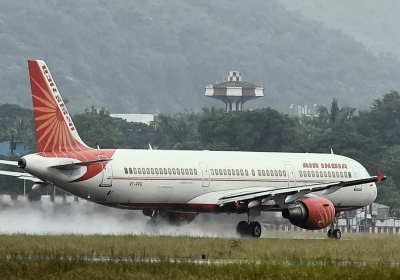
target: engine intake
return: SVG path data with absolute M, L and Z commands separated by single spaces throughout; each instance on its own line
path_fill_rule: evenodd
M 330 225 L 333 220 L 335 216 L 335 209 L 332 203 L 327 199 L 320 197 L 316 197 L 312 198 L 303 198 L 298 200 L 294 205 L 290 206 L 282 211 L 282 216 L 290 221 L 294 225 L 304 229 L 313 230 L 321 229 L 326 227 Z

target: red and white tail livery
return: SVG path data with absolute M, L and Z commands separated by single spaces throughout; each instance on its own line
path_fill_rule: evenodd
M 334 154 L 210 151 L 189 151 L 106 149 L 92 149 L 81 140 L 47 66 L 43 60 L 29 60 L 28 63 L 39 152 L 21 157 L 18 162 L 0 161 L 0 163 L 18 166 L 22 172 L 0 171 L 0 174 L 35 181 L 34 189 L 49 185 L 53 185 L 81 198 L 110 207 L 134 210 L 142 210 L 143 214 L 149 217 L 148 231 L 156 230 L 159 221 L 165 221 L 177 225 L 190 222 L 200 213 L 247 213 L 248 219 L 237 224 L 237 235 L 243 236 L 261 237 L 262 228 L 257 219 L 263 211 L 278 211 L 293 224 L 304 229 L 314 230 L 329 227 L 328 238 L 340 238 L 341 232 L 336 227 L 335 218 L 340 212 L 364 207 L 372 203 L 377 195 L 376 184 L 387 178 L 378 171 L 376 176 L 370 176 L 364 167 L 358 162 L 350 158 Z
M 71 117 L 60 94 L 51 74 L 45 62 L 41 60 L 29 60 L 28 63 L 34 114 L 38 145 L 38 151 L 43 152 L 72 151 L 80 151 L 88 148 L 81 139 L 74 125 Z

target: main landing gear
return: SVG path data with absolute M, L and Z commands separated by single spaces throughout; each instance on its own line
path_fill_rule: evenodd
M 327 233 L 328 238 L 339 239 L 340 239 L 342 234 L 341 235 L 341 230 L 337 228 L 335 228 L 335 224 L 337 227 L 338 222 L 338 218 L 340 214 L 341 213 L 337 213 L 335 216 L 334 220 L 333 220 Z
M 237 226 L 237 230 L 236 228 L 237 234 L 241 237 L 253 237 L 258 238 L 260 237 L 262 232 L 262 228 L 260 223 L 256 221 L 254 221 L 254 218 L 260 216 L 261 212 L 260 209 L 256 209 L 261 207 L 253 207 L 248 210 L 248 221 L 240 221 Z

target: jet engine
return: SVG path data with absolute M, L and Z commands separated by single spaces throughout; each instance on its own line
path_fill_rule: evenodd
M 324 228 L 331 224 L 335 217 L 335 209 L 332 203 L 327 199 L 320 197 L 313 197 L 311 198 L 303 198 L 299 199 L 296 203 L 290 206 L 282 211 L 282 216 L 290 221 L 294 225 L 304 229 L 311 230 L 316 230 Z

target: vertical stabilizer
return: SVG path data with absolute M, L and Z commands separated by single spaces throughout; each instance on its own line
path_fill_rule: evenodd
M 28 60 L 29 73 L 36 130 L 39 152 L 75 151 L 78 151 L 90 149 L 80 138 L 61 96 L 58 90 L 47 66 L 45 62 L 41 60 Z

